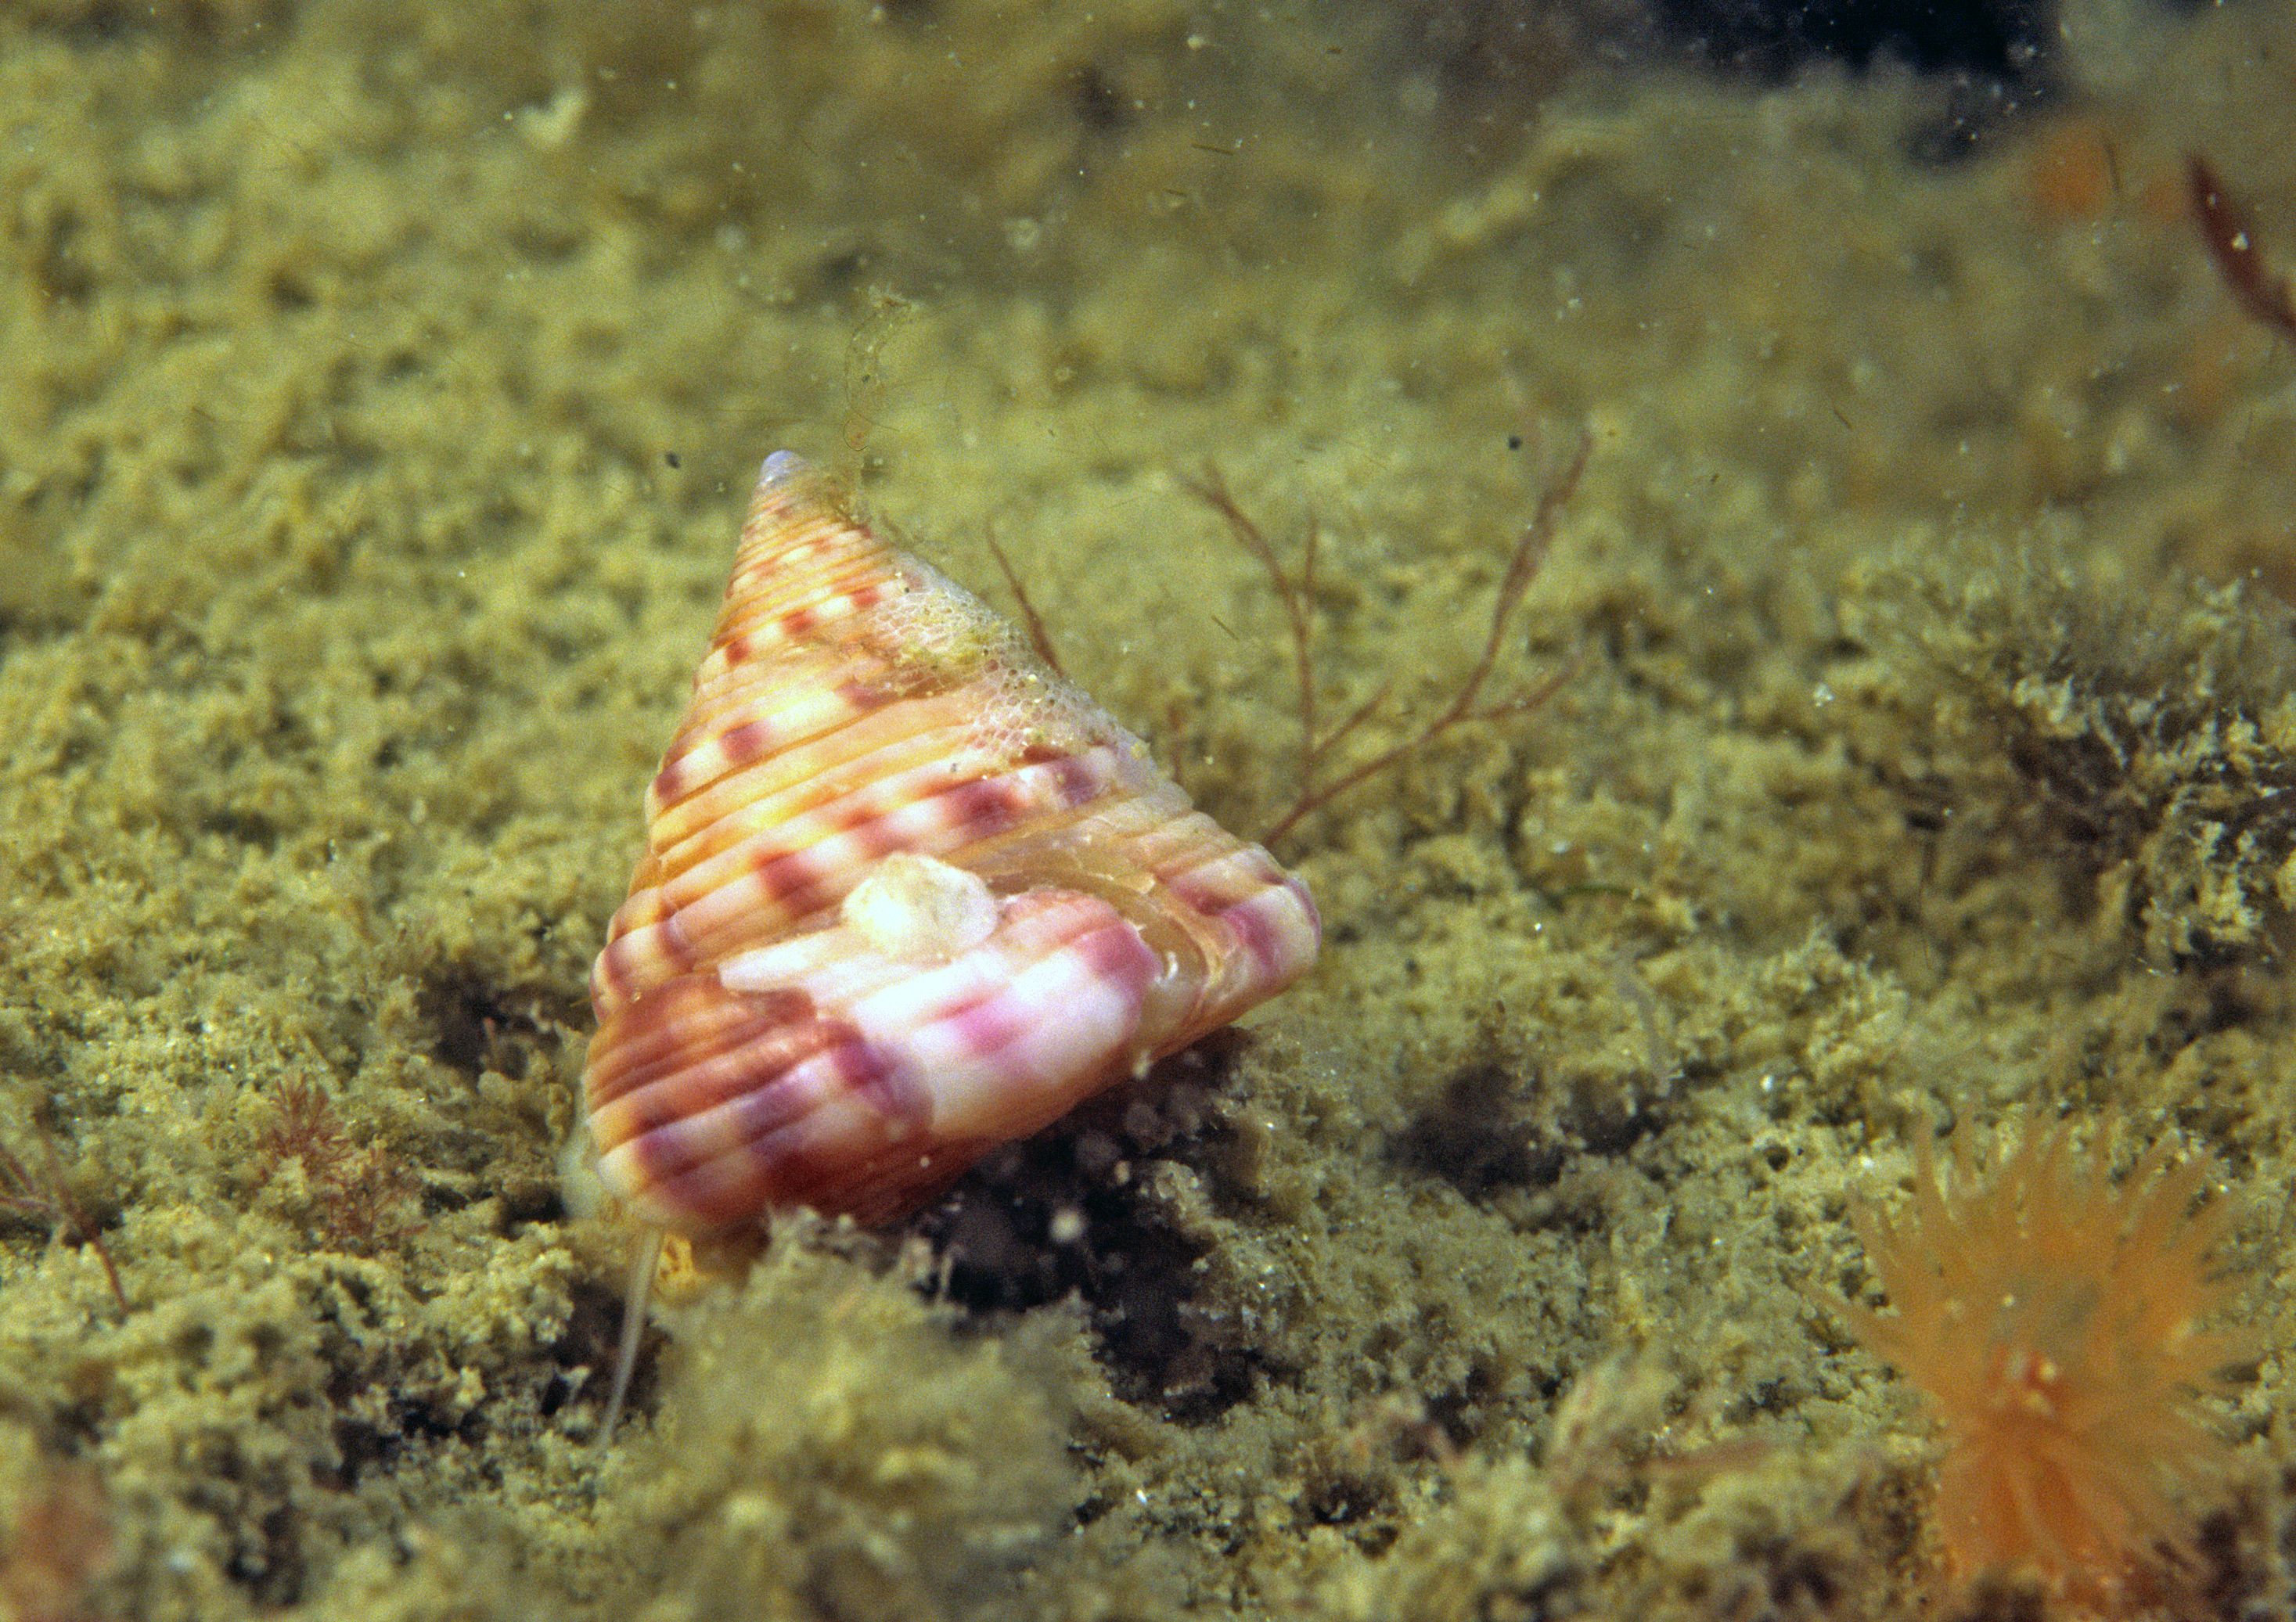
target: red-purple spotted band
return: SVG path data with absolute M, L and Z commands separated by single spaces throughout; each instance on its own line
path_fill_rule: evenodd
M 1035 658 L 1019 635 L 971 594 L 880 541 L 819 476 L 783 453 L 768 460 L 750 504 L 725 606 L 685 715 L 646 796 L 647 848 L 592 974 L 598 1020 L 586 1083 L 606 1181 L 652 1221 L 701 1233 L 799 1202 L 876 1218 L 914 1205 L 994 1144 L 1036 1130 L 1090 1093 L 1233 1020 L 1308 971 L 1321 932 L 1308 891 L 1267 854 L 1196 811 L 1133 735 Z M 941 941 L 930 903 L 936 889 L 967 897 L 949 916 L 978 917 L 988 938 Z

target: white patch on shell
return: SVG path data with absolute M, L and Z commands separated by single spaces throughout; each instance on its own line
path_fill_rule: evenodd
M 1044 666 L 1016 629 L 981 600 L 926 563 L 903 556 L 898 568 L 906 588 L 869 611 L 871 628 L 915 665 L 963 669 L 972 717 L 966 742 L 982 753 L 980 763 L 963 762 L 964 770 L 1004 771 L 1032 747 L 1076 755 L 1111 743 L 1145 760 L 1145 747 L 1117 724 L 1094 700 Z
M 986 940 L 995 931 L 1000 913 L 997 901 L 980 876 L 929 856 L 901 852 L 886 856 L 845 898 L 840 910 L 840 922 L 886 959 L 921 963 L 945 963 Z

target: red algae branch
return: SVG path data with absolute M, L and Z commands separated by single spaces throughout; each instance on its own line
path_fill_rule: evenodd
M 41 1170 L 35 1171 L 5 1145 L 0 1145 L 0 1208 L 45 1222 L 61 1232 L 67 1232 L 95 1257 L 103 1271 L 110 1290 L 124 1318 L 131 1310 L 118 1269 L 94 1223 L 90 1220 L 70 1191 L 53 1141 L 42 1128 L 38 1131 L 44 1157 Z
M 2253 318 L 2287 336 L 2296 337 L 2296 291 L 2288 274 L 2274 266 L 2264 255 L 2244 209 L 2231 197 L 2207 160 L 2195 153 L 2187 158 L 2188 187 L 2194 216 L 2204 242 L 2228 291 L 2243 309 Z
M 1569 463 L 1544 490 L 1536 511 L 1517 538 L 1502 578 L 1480 657 L 1443 709 L 1402 740 L 1325 781 L 1317 781 L 1341 743 L 1380 710 L 1393 690 L 1384 682 L 1343 719 L 1320 734 L 1311 620 L 1321 529 L 1309 522 L 1296 577 L 1286 569 L 1268 535 L 1243 509 L 1216 466 L 1208 464 L 1198 478 L 1181 479 L 1184 487 L 1219 516 L 1236 542 L 1263 568 L 1283 610 L 1291 641 L 1301 731 L 1299 790 L 1293 802 L 1260 836 L 1264 843 L 1276 842 L 1313 813 L 1395 767 L 1461 724 L 1494 720 L 1538 709 L 1559 690 L 1571 673 L 1567 667 L 1511 699 L 1483 705 L 1482 691 L 1494 673 L 1508 627 L 1539 572 L 1562 515 L 1583 475 L 1592 446 L 1591 435 L 1582 431 Z

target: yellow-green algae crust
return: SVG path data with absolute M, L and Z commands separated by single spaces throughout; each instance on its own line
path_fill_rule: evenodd
M 1584 63 L 1538 102 L 1437 80 L 1384 12 L 1209 4 L 405 4 L 41 0 L 0 19 L 0 1136 L 57 1211 L 10 1208 L 0 1242 L 0 1603 L 24 1616 L 102 1618 L 1890 1618 L 1931 1614 L 1925 1439 L 1895 1384 L 1795 1285 L 1863 1289 L 1846 1201 L 1887 1195 L 1914 1132 L 2042 1110 L 2185 1137 L 2276 1204 L 2289 1185 L 2296 717 L 2289 696 L 2296 361 L 2228 299 L 2181 209 L 2183 154 L 2205 151 L 2284 263 L 2296 263 L 2296 29 L 2265 4 L 2174 19 L 2110 0 L 2068 5 L 2055 101 L 1931 165 L 1948 98 L 1887 69 L 1769 88 Z M 1269 826 L 1300 791 L 1289 645 L 1267 577 L 1173 478 L 1211 459 L 1287 558 L 1317 524 L 1316 659 L 1327 720 L 1393 682 L 1350 759 L 1401 740 L 1471 668 L 1513 538 L 1583 424 L 1594 453 L 1488 696 L 1568 670 L 1543 709 L 1456 732 L 1288 837 L 1330 929 L 1318 974 L 1258 1021 L 977 1177 L 906 1234 L 785 1226 L 756 1269 L 661 1313 L 624 1433 L 591 1450 L 630 1233 L 567 1208 L 558 1176 L 588 1025 L 584 975 L 636 854 L 639 796 L 701 646 L 757 458 L 786 441 L 860 479 L 867 504 L 993 596 L 992 532 L 1024 577 L 1067 665 L 1236 826 Z M 2203 1542 L 2210 1615 L 2290 1616 L 2288 1372 L 2276 1352 L 2218 1423 L 2242 1445 Z M 2246 1309 L 2285 1341 L 2284 1225 L 2245 1234 Z M 73 1211 L 100 1229 L 131 1305 L 120 1315 Z

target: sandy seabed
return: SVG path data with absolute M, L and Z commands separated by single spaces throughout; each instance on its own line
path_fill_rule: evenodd
M 2228 1255 L 2267 1353 L 2206 1418 L 2228 1451 L 2185 1507 L 2202 1530 L 2188 1615 L 2296 1616 L 2288 1341 L 2296 743 L 2296 355 L 2227 295 L 2187 209 L 2186 158 L 2205 153 L 2284 263 L 2296 263 L 2296 29 L 2285 6 L 2067 8 L 2056 96 L 1957 141 L 1949 93 L 1885 70 L 1771 86 L 1560 57 L 1494 85 L 1429 68 L 1389 11 L 1226 5 L 406 4 L 30 0 L 0 16 L 0 1604 L 21 1618 L 1716 1618 L 2030 1615 L 2066 1606 L 1940 1571 L 1923 1411 L 1822 1301 L 1874 1289 L 1849 1212 L 1898 1198 L 1917 1135 L 2045 1118 L 2211 1156 L 2241 1216 Z M 1303 791 L 1292 643 L 1268 576 L 1180 481 L 1212 464 L 1284 556 L 1320 536 L 1312 647 L 1322 714 L 1390 696 L 1318 769 L 1328 778 L 1410 736 L 1473 667 L 1515 537 L 1584 431 L 1592 452 L 1488 691 L 1561 684 L 1538 709 L 1456 729 L 1279 840 L 1323 904 L 1327 952 L 1311 983 L 879 1235 L 789 1218 L 762 1259 L 668 1292 L 622 1434 L 593 1450 L 632 1233 L 568 1178 L 593 955 L 639 848 L 639 799 L 702 645 L 758 456 L 790 444 L 830 464 L 935 562 L 1004 602 L 988 539 L 1008 552 L 1071 675 L 1157 744 L 1210 810 L 1245 831 L 1273 827 Z

